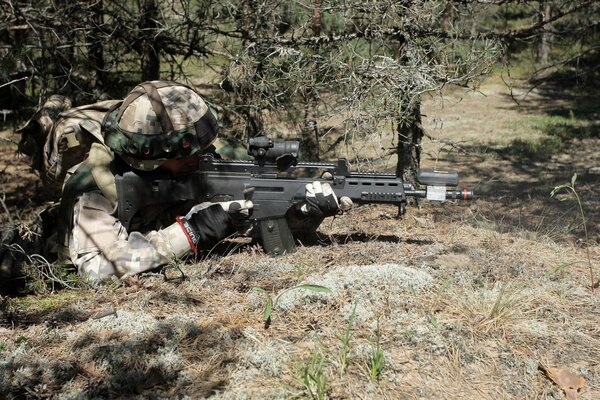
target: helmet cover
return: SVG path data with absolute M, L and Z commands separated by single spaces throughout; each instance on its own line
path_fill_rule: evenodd
M 103 124 L 106 145 L 133 167 L 145 171 L 154 170 L 166 160 L 187 157 L 200 152 L 209 146 L 217 136 L 218 128 L 216 119 L 203 99 L 194 89 L 180 83 L 160 81 L 152 81 L 139 84 L 133 89 L 118 108 L 108 113 Z

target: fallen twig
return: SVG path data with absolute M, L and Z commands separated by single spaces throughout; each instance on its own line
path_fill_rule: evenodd
M 11 85 L 17 82 L 28 79 L 28 77 L 21 77 L 23 78 L 15 79 L 13 80 L 4 84 L 0 85 L 0 88 Z

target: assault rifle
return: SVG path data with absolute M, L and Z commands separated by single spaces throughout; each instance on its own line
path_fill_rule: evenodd
M 263 136 L 250 139 L 247 152 L 255 161 L 221 160 L 210 154 L 201 156 L 199 170 L 183 178 L 163 178 L 155 176 L 141 176 L 134 172 L 128 172 L 115 176 L 118 198 L 118 218 L 127 230 L 133 218 L 141 208 L 151 205 L 170 203 L 177 201 L 218 202 L 244 199 L 252 201 L 254 205 L 250 220 L 258 229 L 258 236 L 265 251 L 270 254 L 281 254 L 295 251 L 295 242 L 285 217 L 287 211 L 296 204 L 305 200 L 305 185 L 315 181 L 328 182 L 339 199 L 346 195 L 356 204 L 391 204 L 399 206 L 400 212 L 404 213 L 408 197 L 424 198 L 441 201 L 448 199 L 471 200 L 474 196 L 472 190 L 447 190 L 448 186 L 454 187 L 458 185 L 458 173 L 453 171 L 439 171 L 431 169 L 421 169 L 417 176 L 418 183 L 426 188 L 418 188 L 391 173 L 366 173 L 350 172 L 346 159 L 339 159 L 336 163 L 298 162 L 299 142 L 280 139 L 271 139 Z

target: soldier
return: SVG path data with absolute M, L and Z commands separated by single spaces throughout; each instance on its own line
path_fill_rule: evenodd
M 199 156 L 216 150 L 212 144 L 217 136 L 218 128 L 216 119 L 201 96 L 191 87 L 173 82 L 154 81 L 138 84 L 124 100 L 108 110 L 102 123 L 103 143 L 97 141 L 91 144 L 87 159 L 67 174 L 59 207 L 56 239 L 59 255 L 73 263 L 81 273 L 93 280 L 100 280 L 112 276 L 122 277 L 153 269 L 193 253 L 210 249 L 217 243 L 245 225 L 244 220 L 252 211 L 252 201 L 241 200 L 219 203 L 204 203 L 195 205 L 188 202 L 150 207 L 139 212 L 127 231 L 116 217 L 117 197 L 115 175 L 134 169 L 140 176 L 162 174 L 175 178 L 194 172 L 199 167 Z M 338 201 L 329 185 L 316 183 L 307 185 L 307 201 L 288 213 L 293 226 L 303 226 L 298 221 L 312 221 L 309 225 L 316 227 L 327 216 L 338 212 Z

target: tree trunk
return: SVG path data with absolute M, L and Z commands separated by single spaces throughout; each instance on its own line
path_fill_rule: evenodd
M 549 58 L 551 33 L 548 31 L 546 26 L 543 26 L 540 33 L 537 44 L 536 49 L 536 62 L 543 64 L 547 64 Z M 551 0 L 545 1 L 540 1 L 539 5 L 538 16 L 538 22 L 540 23 L 551 18 L 552 7 Z
M 23 105 L 27 104 L 26 88 L 27 79 L 22 79 L 31 76 L 33 68 L 26 66 L 21 60 L 17 59 L 14 55 L 19 53 L 24 48 L 26 41 L 28 27 L 22 25 L 19 29 L 6 29 L 0 36 L 0 45 L 8 50 L 3 55 L 8 60 L 15 58 L 14 62 L 0 63 L 0 74 L 4 79 L 0 80 L 0 109 L 4 109 L 18 111 L 19 105 Z M 6 113 L 0 120 L 0 125 L 4 124 L 6 117 Z M 14 82 L 10 84 L 5 84 L 5 80 Z
M 291 20 L 292 22 L 292 13 L 290 5 L 288 2 L 284 2 L 281 4 L 280 13 L 281 16 L 277 26 L 278 28 L 277 30 L 280 35 L 287 33 L 290 29 L 292 25 Z
M 250 105 L 245 107 L 243 114 L 246 121 L 245 128 L 245 133 L 244 135 L 246 140 L 253 137 L 264 135 L 264 122 L 262 116 L 262 110 L 254 106 Z
M 421 122 L 421 115 L 420 108 L 421 104 L 420 97 L 407 100 L 402 103 L 401 116 L 397 126 L 398 141 L 397 148 L 398 160 L 396 170 L 396 175 L 410 181 L 414 181 L 420 164 L 421 147 L 421 143 L 424 133 Z
M 104 21 L 104 17 L 103 0 L 92 2 L 92 11 L 91 18 L 92 28 L 88 31 L 86 41 L 90 43 L 88 51 L 89 67 L 92 74 L 90 85 L 92 89 L 98 88 L 102 91 L 106 84 L 105 70 L 106 68 L 104 54 L 104 50 L 100 27 L 101 27 Z
M 303 159 L 309 161 L 318 161 L 320 158 L 320 149 L 319 145 L 320 141 L 319 135 L 318 124 L 316 120 L 315 109 L 318 104 L 314 101 L 308 101 L 304 113 L 301 143 L 301 154 Z
M 155 80 L 160 79 L 160 65 L 159 50 L 156 46 L 154 36 L 157 26 L 158 10 L 156 0 L 142 0 L 140 12 L 141 16 L 139 28 L 142 30 L 142 42 L 141 63 L 142 81 Z

